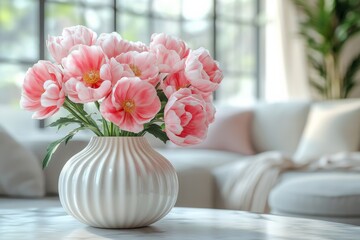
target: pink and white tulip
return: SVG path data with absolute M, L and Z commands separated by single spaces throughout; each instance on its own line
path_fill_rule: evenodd
M 100 78 L 106 80 L 111 80 L 113 87 L 121 78 L 126 77 L 135 77 L 135 75 L 128 65 L 124 65 L 116 61 L 115 58 L 111 58 L 109 62 L 103 65 L 102 66 L 100 70 Z
M 162 83 L 161 88 L 162 86 L 163 91 L 167 97 L 168 98 L 170 98 L 171 95 L 182 88 L 188 88 L 190 87 L 190 83 L 186 77 L 183 69 L 176 72 L 174 72 L 168 75 Z
M 124 65 L 126 65 L 131 69 L 135 76 L 140 78 L 142 80 L 148 82 L 154 86 L 156 86 L 160 80 L 159 77 L 159 70 L 156 64 L 156 57 L 153 53 L 149 52 L 141 52 L 141 53 L 134 51 L 129 51 L 131 52 L 124 53 L 115 58 L 120 63 Z
M 186 146 L 200 143 L 205 139 L 207 132 L 208 126 L 208 122 L 206 108 L 206 104 L 203 99 L 200 95 L 193 94 L 191 90 L 186 88 L 183 88 L 176 92 L 169 98 L 168 102 L 165 107 L 164 111 L 164 115 L 165 129 L 167 135 L 172 142 L 180 146 Z
M 192 93 L 197 95 L 202 98 L 205 102 L 207 116 L 207 120 L 209 124 L 213 122 L 216 110 L 213 104 L 213 96 L 210 92 L 210 94 L 205 94 L 197 89 L 193 87 L 185 75 L 184 69 L 179 71 L 168 75 L 164 81 L 163 81 L 161 86 L 163 91 L 167 97 L 168 98 L 177 91 L 184 88 L 190 89 Z
M 196 88 L 205 95 L 208 95 L 217 89 L 219 85 L 223 78 L 222 72 L 217 62 L 213 60 L 208 51 L 202 47 L 198 49 L 190 52 L 185 62 L 185 75 L 193 87 Z
M 77 103 L 84 103 L 96 101 L 106 96 L 111 90 L 112 85 L 111 81 L 102 79 L 100 75 L 101 66 L 106 63 L 106 57 L 102 50 L 99 46 L 89 46 L 81 45 L 78 49 L 71 52 L 69 56 L 62 61 L 67 80 L 66 79 L 65 86 L 66 92 L 70 100 Z
M 161 108 L 161 104 L 155 89 L 151 84 L 136 77 L 129 77 L 131 78 L 124 77 L 116 83 L 110 95 L 104 99 L 100 107 L 100 112 L 105 119 L 112 122 L 122 130 L 137 133 L 141 132 L 144 128 L 144 124 L 149 122 L 154 118 Z
M 213 96 L 211 93 L 211 95 L 203 97 L 203 98 L 205 102 L 207 117 L 208 124 L 210 124 L 214 122 L 215 118 L 216 109 L 213 103 Z
M 65 58 L 71 51 L 75 49 L 80 45 L 86 45 L 90 46 L 96 43 L 97 34 L 90 29 L 83 26 L 72 26 L 74 27 L 65 28 L 63 31 L 61 36 L 49 36 L 47 42 L 46 42 L 48 50 L 57 63 L 61 63 L 63 58 Z
M 151 36 L 150 47 L 150 51 L 156 51 L 156 50 L 159 46 L 163 46 L 168 50 L 172 50 L 176 52 L 179 55 L 180 59 L 186 58 L 188 55 L 190 50 L 187 45 L 184 41 L 178 38 L 162 33 L 158 34 L 156 33 Z
M 164 74 L 173 73 L 179 71 L 179 70 L 184 69 L 185 63 L 185 59 L 181 59 L 179 55 L 176 51 L 166 49 L 163 45 L 159 45 L 156 49 L 151 51 L 152 52 L 156 55 L 157 60 L 157 64 L 159 68 L 159 71 Z
M 140 42 L 132 42 L 124 40 L 121 37 L 118 33 L 114 32 L 112 33 L 102 33 L 99 37 L 96 43 L 96 44 L 100 46 L 109 59 L 114 58 L 123 53 L 125 53 L 131 51 L 143 52 L 148 50 L 146 45 Z
M 63 75 L 60 69 L 55 65 L 48 61 L 40 61 L 27 71 L 23 84 L 21 97 L 20 104 L 22 108 L 27 110 L 34 111 L 33 118 L 38 119 L 43 119 L 51 116 L 58 111 L 63 104 L 65 99 L 65 94 L 62 86 L 63 84 Z
M 71 116 L 66 123 L 80 123 L 99 136 L 129 136 L 139 136 L 146 132 L 153 134 L 166 142 L 167 137 L 177 145 L 184 146 L 201 143 L 206 136 L 209 124 L 214 121 L 215 109 L 213 104 L 212 93 L 218 88 L 223 76 L 218 64 L 210 55 L 208 51 L 203 48 L 192 51 L 183 40 L 163 33 L 152 35 L 149 46 L 139 42 L 133 42 L 125 40 L 116 32 L 101 34 L 97 39 L 97 34 L 87 27 L 81 26 L 75 26 L 64 29 L 61 36 L 49 36 L 47 43 L 48 50 L 55 60 L 56 64 L 46 61 L 40 61 L 28 70 L 25 77 L 20 104 L 22 108 L 35 112 L 32 117 L 42 119 L 51 116 L 59 110 L 62 106 L 69 111 Z M 100 114 L 90 114 L 83 110 L 75 107 L 74 103 L 92 103 L 100 104 Z M 164 127 L 164 131 L 151 131 L 151 125 L 156 123 Z M 52 124 L 61 127 L 62 121 Z M 109 121 L 114 124 L 109 127 Z

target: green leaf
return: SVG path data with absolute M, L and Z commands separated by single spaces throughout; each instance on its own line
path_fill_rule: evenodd
M 162 90 L 157 90 L 157 94 L 161 102 L 167 102 L 168 100 L 168 99 L 165 94 Z
M 355 77 L 357 73 L 360 69 L 360 54 L 355 57 L 354 58 L 348 66 L 346 70 L 345 75 L 343 81 L 343 94 L 345 97 L 349 95 L 350 92 L 356 84 L 355 85 L 356 80 Z
M 354 58 L 348 66 L 346 70 L 345 77 L 345 79 L 352 79 L 358 71 L 360 68 L 360 54 L 355 57 Z
M 84 108 L 84 104 L 80 103 L 74 103 L 74 105 L 76 105 L 78 109 L 84 112 L 85 112 Z
M 48 125 L 50 127 L 56 127 L 57 125 L 58 129 L 58 130 L 62 127 L 64 127 L 70 124 L 75 123 L 82 125 L 82 122 L 79 120 L 73 117 L 62 117 L 60 118 L 54 122 Z
M 161 140 L 161 141 L 165 143 L 169 140 L 168 136 L 167 136 L 165 131 L 162 130 L 162 127 L 156 124 L 152 124 L 148 126 L 147 129 L 143 130 L 153 135 L 157 138 Z
M 314 14 L 313 12 L 314 8 L 313 8 L 309 5 L 308 4 L 306 1 L 300 0 L 293 0 L 294 4 L 300 9 L 310 18 L 312 18 Z
M 87 128 L 85 127 L 80 127 L 73 130 L 68 134 L 64 137 L 58 140 L 53 142 L 49 145 L 47 149 L 47 153 L 43 160 L 42 165 L 43 169 L 47 167 L 53 155 L 62 142 L 64 142 L 66 145 L 70 139 L 72 139 L 75 134 L 81 130 L 85 130 Z
M 325 64 L 319 63 L 319 61 L 312 55 L 308 54 L 308 60 L 311 65 L 318 73 L 321 77 L 325 78 L 326 76 L 326 71 L 324 65 Z
M 312 87 L 322 96 L 324 96 L 326 92 L 326 87 L 322 85 L 315 80 L 311 78 L 310 77 L 310 81 L 309 82 Z
M 301 13 L 299 20 L 299 33 L 307 43 L 307 53 L 315 55 L 308 57 L 309 63 L 313 69 L 317 71 L 319 78 L 310 80 L 311 86 L 325 98 L 331 97 L 330 92 L 332 77 L 328 75 L 331 74 L 325 60 L 327 56 L 333 56 L 334 64 L 338 65 L 341 61 L 340 57 L 343 47 L 346 46 L 353 37 L 360 33 L 360 0 L 355 0 L 292 0 Z M 335 69 L 337 76 L 343 76 L 342 82 L 341 97 L 347 97 L 357 83 L 356 74 L 360 68 L 359 56 L 349 66 L 344 75 L 337 69 Z
M 351 83 L 348 83 L 344 86 L 343 91 L 343 97 L 346 98 L 348 97 L 351 91 L 355 85 L 355 83 L 353 82 L 349 82 Z
M 161 109 L 164 109 L 167 103 L 166 101 L 162 101 L 161 104 Z M 162 112 L 161 110 L 160 112 Z

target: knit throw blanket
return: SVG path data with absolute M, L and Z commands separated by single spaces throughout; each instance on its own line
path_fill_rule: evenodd
M 347 170 L 360 171 L 360 152 L 346 153 L 341 153 L 325 156 L 319 159 L 314 159 L 310 160 L 305 163 L 297 163 L 292 159 L 278 152 L 266 152 L 257 155 L 249 157 L 240 162 L 235 164 L 227 174 L 226 181 L 222 184 L 221 192 L 227 208 L 262 213 L 269 213 L 269 207 L 267 202 L 271 189 L 275 186 L 281 173 L 287 171 L 302 170 Z

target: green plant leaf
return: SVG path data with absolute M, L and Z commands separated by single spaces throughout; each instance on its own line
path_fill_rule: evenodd
M 301 0 L 293 0 L 293 2 L 299 9 L 305 13 L 308 18 L 312 18 L 314 13 L 313 12 L 314 9 L 311 7 L 310 6 L 307 1 Z
M 167 136 L 165 131 L 162 130 L 162 127 L 156 124 L 152 124 L 148 126 L 147 129 L 143 130 L 153 135 L 157 138 L 161 140 L 161 141 L 165 143 L 169 140 L 168 136 Z
M 50 127 L 58 127 L 58 131 L 61 128 L 66 126 L 70 124 L 76 123 L 81 125 L 82 127 L 82 122 L 79 120 L 73 117 L 62 117 L 60 118 L 54 122 L 48 125 Z
M 351 91 L 356 84 L 354 82 L 350 82 L 346 84 L 343 88 L 343 97 L 346 98 L 348 97 Z
M 80 103 L 74 103 L 80 111 L 81 111 L 85 112 L 84 108 L 84 104 Z
M 348 66 L 345 73 L 345 79 L 352 78 L 354 77 L 357 72 L 360 68 L 360 54 L 355 57 L 354 58 Z
M 318 72 L 319 76 L 322 76 L 320 77 L 325 78 L 326 76 L 326 71 L 324 65 L 317 60 L 313 55 L 309 54 L 308 55 L 308 60 L 312 67 Z
M 312 87 L 322 96 L 324 96 L 326 92 L 326 87 L 319 83 L 314 79 L 310 78 L 310 81 L 309 82 Z
M 168 100 L 168 99 L 165 94 L 162 90 L 157 90 L 157 94 L 161 102 L 167 102 Z
M 47 167 L 53 155 L 62 142 L 63 142 L 66 144 L 67 144 L 69 140 L 73 138 L 76 133 L 82 130 L 84 130 L 87 128 L 85 127 L 80 127 L 73 130 L 64 137 L 58 140 L 53 142 L 48 146 L 46 155 L 45 156 L 43 160 L 42 165 L 43 169 Z
M 168 101 L 168 99 L 163 91 L 159 90 L 157 90 L 157 94 L 161 102 L 161 110 L 158 112 L 164 112 L 164 109 Z
M 329 71 L 335 70 L 334 76 L 342 76 L 342 87 L 340 97 L 347 97 L 357 82 L 355 76 L 360 67 L 359 60 L 354 59 L 343 76 L 337 69 L 333 69 L 340 64 L 341 51 L 347 44 L 351 38 L 360 33 L 360 0 L 291 0 L 302 13 L 299 22 L 299 33 L 306 42 L 308 55 L 309 65 L 316 71 L 318 76 L 314 79 L 309 79 L 311 86 L 326 99 L 332 97 L 331 90 L 333 78 Z M 333 66 L 329 66 L 329 61 L 326 61 L 327 56 L 333 56 Z
M 346 97 L 348 96 L 350 92 L 356 84 L 355 85 L 356 80 L 355 78 L 357 73 L 360 69 L 360 54 L 355 57 L 354 58 L 348 66 L 345 73 L 343 80 L 343 93 L 344 97 Z
M 337 18 L 337 24 L 336 28 L 335 35 L 337 41 L 334 41 L 335 49 L 340 52 L 342 48 L 349 40 L 351 38 L 355 35 L 360 32 L 360 1 L 351 1 L 347 0 L 345 1 L 337 0 L 337 5 L 335 10 Z

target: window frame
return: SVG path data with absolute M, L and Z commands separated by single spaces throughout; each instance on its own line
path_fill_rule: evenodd
M 221 4 L 221 0 L 211 0 L 213 5 L 212 14 L 209 18 L 211 22 L 212 31 L 211 35 L 212 49 L 209 49 L 215 60 L 218 56 L 218 46 L 219 40 L 217 36 L 218 30 L 217 25 L 218 21 L 229 21 L 236 24 L 254 27 L 255 33 L 255 46 L 254 44 L 255 64 L 254 82 L 255 87 L 253 95 L 255 99 L 259 100 L 263 98 L 263 90 L 264 62 L 263 63 L 264 55 L 264 30 L 262 25 L 257 20 L 247 21 L 242 21 L 234 19 L 222 19 L 219 17 L 217 5 Z M 35 60 L 46 59 L 46 38 L 45 34 L 46 20 L 46 4 L 51 3 L 73 5 L 78 5 L 84 8 L 111 7 L 113 16 L 112 17 L 112 30 L 116 32 L 120 32 L 120 20 L 118 15 L 125 11 L 126 14 L 144 16 L 143 14 L 139 14 L 131 11 L 125 8 L 121 8 L 118 0 L 111 0 L 110 5 L 106 4 L 90 4 L 83 2 L 64 2 L 57 0 L 38 0 L 38 7 L 39 14 L 38 21 L 38 32 L 39 46 L 38 59 L 33 59 Z M 182 35 L 182 28 L 186 19 L 184 18 L 183 9 L 181 9 L 180 18 L 176 19 L 156 16 L 154 9 L 154 0 L 148 0 L 148 14 L 145 16 L 149 22 L 147 28 L 149 34 L 154 33 L 155 26 L 154 24 L 156 19 L 177 21 L 179 25 L 180 35 Z M 30 60 L 12 59 L 7 59 L 3 57 L 0 57 L 0 63 L 8 63 L 16 65 L 30 66 L 34 63 Z M 255 18 L 258 18 L 263 11 L 264 5 L 264 0 L 254 0 L 255 8 Z M 45 128 L 45 120 L 39 120 L 39 128 Z M 241 71 L 237 73 L 229 71 L 228 74 L 242 74 Z M 214 97 L 216 101 L 217 96 L 215 92 Z M 182 0 L 179 4 L 183 4 Z M 226 76 L 227 71 L 224 72 Z

